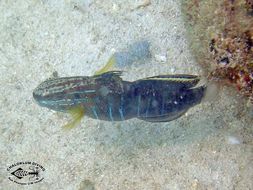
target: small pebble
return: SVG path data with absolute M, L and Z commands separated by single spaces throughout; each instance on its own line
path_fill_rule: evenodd
M 112 10 L 116 12 L 120 10 L 120 6 L 117 4 L 115 2 L 112 6 Z
M 163 55 L 155 55 L 155 59 L 160 62 L 166 62 L 167 61 L 167 57 Z
M 138 9 L 146 7 L 150 5 L 151 5 L 151 1 L 149 0 L 142 0 L 144 1 L 140 2 L 140 4 L 136 6 L 135 10 L 136 9 Z
M 171 70 L 170 68 L 171 73 L 175 73 L 175 71 L 176 69 L 172 67 Z
M 79 185 L 79 190 L 95 190 L 95 185 L 92 181 L 85 179 L 87 180 L 82 181 Z
M 233 145 L 240 144 L 241 143 L 239 139 L 238 138 L 233 136 L 229 136 L 228 139 L 228 143 Z

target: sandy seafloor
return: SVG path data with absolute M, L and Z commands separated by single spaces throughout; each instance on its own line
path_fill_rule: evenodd
M 136 40 L 147 39 L 151 42 L 152 59 L 144 63 L 136 63 L 122 69 L 126 71 L 123 76 L 126 81 L 154 75 L 179 73 L 202 74 L 201 69 L 195 61 L 188 48 L 185 34 L 186 30 L 181 17 L 180 6 L 177 1 L 169 0 L 153 1 L 146 7 L 137 7 L 144 2 L 127 0 L 115 1 L 90 0 L 42 1 L 33 0 L 29 1 L 22 0 L 18 1 L 0 1 L 0 101 L 1 105 L 0 124 L 0 189 L 143 189 L 223 189 L 248 190 L 253 189 L 253 152 L 252 111 L 245 107 L 245 100 L 226 87 L 222 87 L 215 101 L 202 103 L 189 110 L 183 117 L 168 123 L 150 123 L 135 119 L 122 122 L 108 122 L 95 120 L 85 117 L 82 121 L 81 125 L 70 131 L 63 131 L 61 127 L 69 120 L 69 115 L 54 112 L 38 106 L 32 98 L 32 91 L 39 83 L 52 76 L 53 72 L 58 72 L 59 76 L 91 75 L 105 64 L 114 51 L 123 49 Z M 44 180 L 36 184 L 25 186 L 16 184 L 8 180 L 9 172 L 5 169 L 12 164 L 21 161 L 33 161 L 40 164 L 46 169 L 43 173 Z

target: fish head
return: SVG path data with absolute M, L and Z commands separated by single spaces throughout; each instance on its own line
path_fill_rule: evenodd
M 87 103 L 91 102 L 96 94 L 96 90 L 94 90 L 94 80 L 90 77 L 65 77 L 63 78 L 59 78 L 49 79 L 39 84 L 37 88 L 33 92 L 33 96 L 35 100 L 39 105 L 56 111 L 60 111 L 65 112 L 77 106 L 83 106 Z

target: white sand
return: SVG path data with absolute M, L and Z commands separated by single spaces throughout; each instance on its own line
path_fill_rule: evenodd
M 194 60 L 187 48 L 184 25 L 180 16 L 180 5 L 175 1 L 171 0 L 151 1 L 151 5 L 136 9 L 144 1 L 133 1 L 127 0 L 115 1 L 89 0 L 41 1 L 0 1 L 0 107 L 0 189 L 132 189 L 253 189 L 253 144 L 252 119 L 247 109 L 238 101 L 242 97 L 237 97 L 224 87 L 216 101 L 204 103 L 193 108 L 184 116 L 175 121 L 167 123 L 149 123 L 135 119 L 118 123 L 105 122 L 84 118 L 80 126 L 68 132 L 63 131 L 61 127 L 70 119 L 67 115 L 54 112 L 38 106 L 32 98 L 32 91 L 41 82 L 51 76 L 56 70 L 60 76 L 91 75 L 105 64 L 113 51 L 122 49 L 136 40 L 147 39 L 151 42 L 152 61 L 142 64 L 135 64 L 125 69 L 126 73 L 123 77 L 130 80 L 159 74 L 178 73 L 201 74 L 201 69 Z M 17 185 L 7 179 L 10 174 L 6 170 L 9 165 L 21 161 L 33 161 L 42 165 L 47 170 L 43 173 L 44 179 L 42 183 L 26 186 Z M 230 137 L 236 137 L 240 143 L 228 143 Z

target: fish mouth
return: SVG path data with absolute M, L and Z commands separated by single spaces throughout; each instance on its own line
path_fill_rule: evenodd
M 54 84 L 54 81 L 57 79 L 47 79 L 47 80 L 41 83 L 34 89 L 33 93 L 33 97 L 36 103 L 41 106 L 44 107 L 46 107 L 50 109 L 54 109 L 55 106 L 53 100 L 55 100 L 59 99 L 58 95 L 53 93 L 51 88 Z M 53 98 L 55 99 L 52 99 Z
M 55 111 L 66 112 L 66 106 L 57 104 L 57 100 L 51 100 L 51 98 L 47 96 L 43 96 L 43 95 L 37 93 L 35 89 L 33 93 L 33 97 L 36 103 L 40 106 L 45 107 L 47 108 Z
M 36 88 L 33 92 L 33 97 L 37 104 L 44 107 L 47 107 L 47 104 L 44 102 L 46 102 L 46 98 L 39 94 L 38 93 L 36 90 Z
M 39 86 L 37 87 L 33 90 L 33 98 L 37 101 L 41 98 L 41 94 L 40 96 L 38 91 L 39 87 Z
M 43 89 L 42 88 L 42 84 L 44 83 L 40 84 L 37 88 L 34 89 L 33 93 L 33 97 L 36 103 L 41 106 L 44 107 L 51 108 L 52 110 L 50 100 L 50 95 L 49 95 L 47 90 Z

